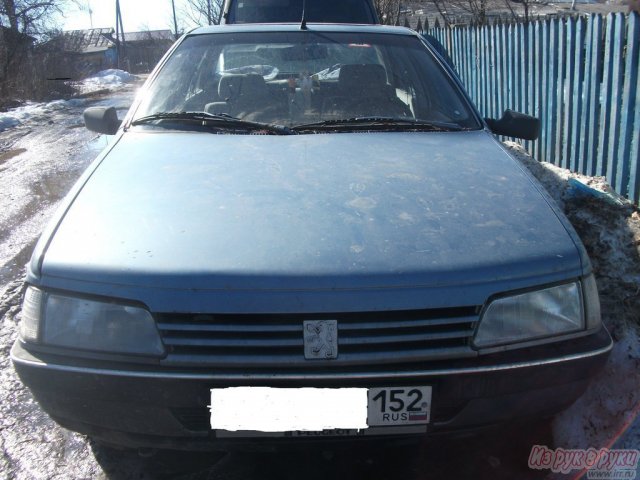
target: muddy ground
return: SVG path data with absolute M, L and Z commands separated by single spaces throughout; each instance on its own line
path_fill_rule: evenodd
M 0 479 L 140 479 L 159 478 L 198 479 L 316 478 L 419 479 L 453 478 L 532 479 L 545 477 L 544 472 L 533 472 L 526 467 L 531 445 L 561 443 L 564 447 L 592 441 L 591 446 L 603 446 L 613 441 L 620 426 L 631 419 L 630 413 L 638 401 L 635 393 L 638 365 L 637 350 L 626 352 L 624 348 L 633 346 L 633 333 L 637 320 L 640 273 L 638 258 L 638 211 L 629 205 L 614 207 L 599 200 L 567 198 L 567 172 L 542 169 L 521 155 L 562 204 L 590 249 L 603 298 L 603 314 L 619 344 L 619 356 L 580 402 L 554 423 L 544 422 L 515 429 L 490 432 L 474 438 L 443 441 L 436 439 L 417 446 L 396 446 L 388 443 L 350 449 L 329 445 L 319 449 L 257 453 L 250 452 L 191 454 L 164 452 L 148 457 L 128 452 L 117 452 L 95 445 L 87 438 L 60 428 L 44 414 L 18 379 L 9 361 L 9 349 L 17 335 L 24 268 L 40 230 L 65 193 L 107 141 L 82 128 L 81 113 L 83 108 L 100 103 L 116 105 L 124 112 L 132 100 L 134 89 L 129 88 L 110 95 L 56 107 L 16 128 L 0 133 L 0 322 Z M 628 377 L 622 390 L 616 383 L 620 374 Z M 637 449 L 637 435 L 626 440 Z M 587 209 L 583 208 L 586 201 L 595 203 Z M 584 426 L 595 420 L 593 428 Z M 620 232 L 612 237 L 605 232 Z M 608 405 L 614 396 L 617 403 Z

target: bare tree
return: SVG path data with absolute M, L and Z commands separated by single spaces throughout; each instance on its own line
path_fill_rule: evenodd
M 523 8 L 523 20 L 527 23 L 530 19 L 530 13 L 531 7 L 533 3 L 544 3 L 544 2 L 533 0 L 505 0 L 505 2 L 509 8 L 513 16 L 517 19 L 518 17 L 517 15 L 511 7 L 510 3 L 520 4 Z
M 186 0 L 183 13 L 190 23 L 198 25 L 217 25 L 220 19 L 220 15 L 224 4 L 224 0 Z
M 0 61 L 0 92 L 5 99 L 11 89 L 19 83 L 18 78 L 28 59 L 34 42 L 46 40 L 56 33 L 55 19 L 62 14 L 64 6 L 69 3 L 75 3 L 74 0 L 0 0 Z
M 400 12 L 400 0 L 374 0 L 374 5 L 378 13 L 381 23 L 388 25 L 394 25 L 399 22 Z
M 487 0 L 432 0 L 438 9 L 446 24 L 452 23 L 451 22 L 450 14 L 448 14 L 446 6 L 450 6 L 454 8 L 448 10 L 463 12 L 473 17 L 474 21 L 478 24 L 483 25 L 487 23 Z
M 489 2 L 489 0 L 428 0 L 433 4 L 446 25 L 451 25 L 458 16 L 462 16 L 471 17 L 474 24 L 485 25 L 488 23 L 490 10 L 496 10 L 498 2 Z M 518 21 L 523 20 L 527 23 L 531 18 L 531 13 L 532 5 L 547 5 L 547 0 L 504 0 L 503 4 L 509 12 L 502 11 L 505 15 L 513 20 Z
M 515 10 L 512 4 L 513 3 L 517 3 L 522 0 L 505 0 L 504 2 L 507 8 L 508 9 L 512 19 L 516 22 L 519 18 L 518 14 Z M 527 1 L 529 0 L 524 0 Z
M 17 33 L 38 36 L 52 29 L 51 20 L 57 14 L 61 14 L 65 4 L 70 3 L 66 0 L 1 0 L 0 7 L 0 24 Z
M 450 3 L 446 0 L 431 0 L 438 12 L 440 16 L 444 21 L 445 26 L 449 26 L 452 22 L 449 14 L 447 10 L 447 4 Z

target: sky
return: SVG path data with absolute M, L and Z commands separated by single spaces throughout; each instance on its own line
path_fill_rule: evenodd
M 145 30 L 168 29 L 173 30 L 173 22 L 171 0 L 120 0 L 120 6 L 125 32 Z M 92 12 L 93 28 L 115 28 L 115 0 L 78 0 L 79 3 L 84 5 L 84 12 L 70 2 L 62 20 L 64 30 L 87 29 L 92 27 L 87 7 L 90 6 Z M 177 16 L 182 17 L 181 13 L 184 7 L 184 0 L 175 0 Z M 187 26 L 183 18 L 183 22 L 179 22 L 179 28 Z

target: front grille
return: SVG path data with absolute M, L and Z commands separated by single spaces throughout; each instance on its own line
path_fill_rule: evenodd
M 275 314 L 226 315 L 156 314 L 159 329 L 169 354 L 164 363 L 179 366 L 213 366 L 221 368 L 321 368 L 360 365 L 372 366 L 469 357 L 475 355 L 469 344 L 478 319 L 478 307 L 381 312 L 279 315 Z M 304 360 L 303 320 L 338 320 L 338 358 L 330 360 Z

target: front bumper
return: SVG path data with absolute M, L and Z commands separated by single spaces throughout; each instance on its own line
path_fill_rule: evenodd
M 429 385 L 433 387 L 432 420 L 427 429 L 428 434 L 454 434 L 514 420 L 550 416 L 566 408 L 583 393 L 590 379 L 604 364 L 612 347 L 612 341 L 604 326 L 597 334 L 569 341 L 490 355 L 472 359 L 431 362 L 418 368 L 414 365 L 382 371 L 359 370 L 264 372 L 157 369 L 135 365 L 89 361 L 31 352 L 18 340 L 10 353 L 16 371 L 46 412 L 62 426 L 110 443 L 131 447 L 173 448 L 199 450 L 227 448 L 257 441 L 219 439 L 209 428 L 210 389 L 233 386 L 312 387 L 356 387 Z M 296 438 L 296 442 L 312 440 Z M 266 443 L 277 443 L 277 438 Z

